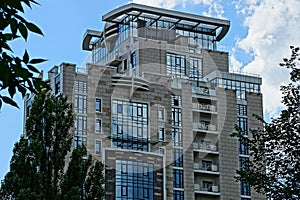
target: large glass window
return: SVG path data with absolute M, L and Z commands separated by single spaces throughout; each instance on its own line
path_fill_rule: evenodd
M 181 107 L 182 105 L 181 96 L 173 95 L 171 97 L 171 102 L 172 106 L 177 106 Z
M 75 84 L 75 92 L 80 93 L 87 93 L 87 83 L 82 81 L 76 81 Z
M 75 98 L 75 112 L 80 113 L 81 113 L 85 114 L 87 111 L 87 96 L 85 95 L 77 95 L 76 93 Z
M 176 200 L 184 200 L 184 191 L 177 190 L 173 190 L 173 199 Z
M 247 116 L 247 106 L 245 105 L 237 104 L 237 115 L 240 116 Z
M 248 147 L 245 143 L 245 141 L 242 141 L 240 138 L 239 140 L 239 154 L 246 155 L 250 154 L 249 153 Z
M 143 103 L 130 102 L 119 100 L 113 100 L 112 113 L 112 137 L 114 145 L 119 148 L 137 150 L 148 151 L 148 105 Z
M 87 143 L 86 137 L 75 136 L 74 139 L 74 148 L 78 148 L 76 147 L 81 146 L 83 145 L 86 146 L 86 141 Z
M 174 75 L 185 76 L 186 74 L 185 56 L 181 55 L 179 55 L 171 53 L 167 53 L 167 75 Z
M 202 77 L 202 60 L 201 58 L 191 57 L 190 60 L 190 69 L 189 76 L 190 80 L 195 80 L 197 81 L 201 79 Z
M 87 131 L 87 127 L 86 125 L 87 121 L 87 117 L 86 116 L 76 115 L 75 119 L 74 134 L 77 135 L 86 135 Z
M 139 162 L 122 160 L 116 160 L 116 200 L 140 200 L 142 199 L 153 200 L 154 196 L 154 177 L 153 172 L 154 168 L 153 164 Z
M 246 182 L 240 181 L 241 196 L 242 195 L 250 196 L 251 194 L 250 184 Z
M 184 185 L 183 180 L 183 170 L 179 169 L 173 169 L 173 187 L 178 188 L 183 188 Z
M 175 146 L 182 147 L 183 145 L 182 130 L 181 128 L 172 128 L 172 138 L 173 146 Z
M 183 167 L 183 151 L 184 150 L 180 149 L 173 148 L 173 166 L 179 167 Z
M 243 135 L 248 135 L 247 126 L 247 118 L 242 117 L 238 117 L 238 125 L 241 130 Z
M 178 126 L 176 127 L 181 126 L 182 126 L 182 117 L 181 108 L 172 108 L 172 126 Z

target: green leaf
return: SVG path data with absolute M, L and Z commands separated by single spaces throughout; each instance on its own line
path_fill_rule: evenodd
M 22 36 L 26 41 L 28 37 L 28 31 L 24 24 L 20 22 L 19 25 L 19 30 Z
M 34 24 L 30 22 L 26 23 L 27 28 L 31 31 L 38 34 L 43 35 L 43 34 L 40 28 Z
M 37 64 L 47 61 L 46 59 L 33 59 L 28 62 L 31 64 Z
M 26 65 L 29 61 L 29 56 L 27 50 L 25 50 L 25 52 L 23 56 L 23 61 Z
M 38 69 L 31 65 L 27 65 L 28 69 L 36 73 L 40 73 L 39 74 L 41 73 Z
M 3 101 L 4 102 L 13 106 L 19 108 L 19 107 L 15 101 L 8 97 L 4 96 L 1 97 Z
M 11 31 L 13 35 L 16 35 L 18 28 L 18 23 L 16 19 L 11 19 L 10 25 Z

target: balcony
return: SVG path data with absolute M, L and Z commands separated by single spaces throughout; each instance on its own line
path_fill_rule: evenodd
M 193 103 L 193 111 L 198 112 L 208 113 L 213 114 L 217 114 L 216 110 L 216 106 L 208 104 L 203 104 Z
M 200 184 L 194 184 L 194 189 L 195 193 L 207 195 L 220 195 L 219 188 L 217 185 L 212 185 L 204 186 L 200 187 Z
M 211 174 L 218 175 L 220 174 L 218 170 L 218 165 L 208 165 L 204 166 L 199 163 L 194 163 L 194 172 L 204 173 L 207 174 Z
M 197 123 L 193 123 L 193 130 L 196 131 L 210 133 L 214 134 L 218 134 L 216 125 L 212 124 L 211 123 L 202 121 L 202 122 Z
M 218 150 L 217 149 L 217 145 L 204 142 L 195 142 L 194 141 L 193 146 L 194 151 L 199 152 L 208 153 L 215 154 L 219 154 Z

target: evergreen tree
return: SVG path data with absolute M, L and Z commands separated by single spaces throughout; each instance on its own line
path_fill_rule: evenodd
M 238 133 L 232 134 L 238 136 L 249 149 L 251 158 L 249 162 L 244 164 L 248 167 L 242 168 L 244 169 L 238 172 L 238 178 L 236 179 L 251 183 L 249 184 L 254 187 L 256 191 L 265 193 L 270 199 L 279 200 L 287 199 L 290 200 L 296 200 L 300 199 L 300 93 L 300 69 L 299 65 L 300 57 L 299 48 L 291 47 L 292 52 L 291 56 L 288 60 L 286 57 L 280 65 L 291 70 L 290 75 L 291 82 L 285 86 L 281 86 L 283 97 L 282 103 L 285 105 L 285 109 L 281 111 L 280 116 L 272 120 L 271 123 L 266 123 L 261 117 L 255 116 L 264 124 L 263 128 L 259 128 L 255 130 L 250 130 L 252 137 L 245 137 L 241 134 L 241 130 L 237 127 Z
M 1 185 L 0 194 L 1 199 L 47 199 L 51 200 L 68 199 L 86 199 L 85 184 L 87 175 L 95 176 L 87 173 L 92 164 L 92 160 L 91 156 L 85 159 L 87 153 L 85 147 L 79 147 L 72 152 L 71 161 L 68 165 L 66 161 L 67 154 L 71 151 L 72 137 L 70 130 L 73 124 L 73 117 L 71 104 L 67 102 L 66 98 L 62 96 L 55 97 L 43 92 L 35 96 L 29 116 L 26 122 L 26 134 L 20 137 L 20 141 L 15 144 L 10 165 L 10 170 L 6 175 Z M 103 185 L 96 186 L 95 187 L 103 188 Z

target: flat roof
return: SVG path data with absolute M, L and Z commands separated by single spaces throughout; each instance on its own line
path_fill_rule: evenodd
M 195 28 L 204 28 L 209 29 L 214 31 L 219 28 L 221 29 L 216 37 L 216 40 L 219 41 L 226 35 L 229 29 L 230 25 L 230 21 L 226 20 L 209 17 L 202 16 L 194 14 L 159 8 L 133 3 L 130 3 L 115 9 L 102 16 L 102 20 L 104 21 L 116 23 L 122 23 L 123 18 L 127 15 L 131 15 L 145 17 L 154 19 L 159 20 L 159 19 L 163 20 L 172 21 L 177 24 L 190 25 Z

